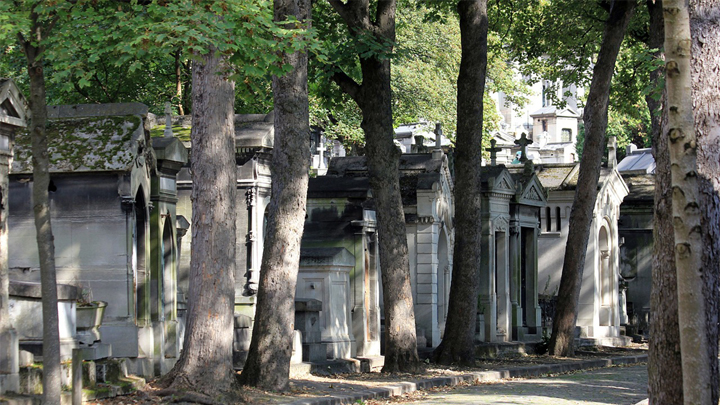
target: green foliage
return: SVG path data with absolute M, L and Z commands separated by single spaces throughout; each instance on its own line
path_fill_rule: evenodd
M 273 74 L 282 74 L 289 69 L 279 55 L 283 50 L 318 49 L 313 32 L 296 21 L 273 22 L 272 2 L 268 0 L 181 0 L 169 2 L 159 0 L 150 2 L 103 0 L 78 0 L 74 1 L 50 1 L 38 3 L 42 18 L 54 21 L 53 30 L 42 43 L 48 48 L 45 56 L 49 103 L 108 102 L 139 101 L 148 104 L 153 112 L 162 113 L 164 103 L 176 95 L 175 62 L 179 63 L 181 72 L 180 82 L 185 89 L 185 100 L 173 100 L 173 104 L 189 104 L 189 66 L 193 57 L 210 49 L 228 55 L 232 63 L 225 74 L 238 82 L 236 88 L 241 111 L 253 110 L 253 105 L 259 104 L 261 110 L 268 111 L 270 81 Z M 19 49 L 14 45 L 18 31 L 27 35 L 29 8 L 35 1 L 2 2 L 0 6 L 0 49 L 4 50 L 3 60 L 0 64 L 0 76 L 21 77 L 23 65 L 16 62 Z
M 392 58 L 392 77 L 393 113 L 395 124 L 428 121 L 433 128 L 435 122 L 442 122 L 445 136 L 455 141 L 457 79 L 461 55 L 459 23 L 454 10 L 454 3 L 442 1 L 420 2 L 412 0 L 399 2 L 396 27 L 397 35 L 394 52 L 389 51 L 390 44 L 357 45 L 367 39 L 353 37 L 337 15 L 324 1 L 315 5 L 314 23 L 326 48 L 323 61 L 311 58 L 311 119 L 313 124 L 324 129 L 326 137 L 339 140 L 356 152 L 365 140 L 360 128 L 361 116 L 357 106 L 332 83 L 331 76 L 340 69 L 359 83 L 361 76 L 356 47 L 376 55 Z M 488 58 L 488 77 L 486 93 L 483 98 L 485 115 L 483 120 L 484 138 L 488 145 L 492 132 L 497 131 L 500 117 L 490 93 L 500 91 L 508 95 L 507 100 L 521 107 L 526 103 L 527 86 L 515 77 L 512 67 L 507 61 L 509 57 L 501 45 L 499 36 L 491 35 L 492 46 Z

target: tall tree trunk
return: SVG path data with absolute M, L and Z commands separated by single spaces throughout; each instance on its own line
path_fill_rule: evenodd
M 26 57 L 28 73 L 30 80 L 30 99 L 31 118 L 29 129 L 32 145 L 33 179 L 33 205 L 40 267 L 43 323 L 43 404 L 60 404 L 61 384 L 60 351 L 57 288 L 54 252 L 54 238 L 52 232 L 48 190 L 50 182 L 49 169 L 48 142 L 46 133 L 47 111 L 43 59 L 45 49 L 42 42 L 47 34 L 45 26 L 41 21 L 37 10 L 33 7 L 30 13 L 31 27 L 30 38 L 19 37 Z
M 443 340 L 433 353 L 433 361 L 443 364 L 457 363 L 474 366 L 474 340 L 475 336 L 481 243 L 480 222 L 481 197 L 480 186 L 482 139 L 483 105 L 482 99 L 485 87 L 487 60 L 487 35 L 488 25 L 486 0 L 459 1 L 457 6 L 460 20 L 462 54 L 457 85 L 457 128 L 455 164 L 456 168 L 455 201 L 456 225 L 453 269 L 448 314 Z
M 653 152 L 656 164 L 655 179 L 653 250 L 651 298 L 649 353 L 648 366 L 648 387 L 650 404 L 679 404 L 683 402 L 681 358 L 678 320 L 677 281 L 674 254 L 674 240 L 672 218 L 672 198 L 670 176 L 670 160 L 667 137 L 662 131 L 667 121 L 667 109 L 661 109 L 667 98 L 663 92 L 663 100 L 657 100 L 651 95 L 646 95 L 646 101 L 650 110 Z M 648 48 L 657 50 L 654 54 L 656 58 L 663 58 L 664 26 L 661 1 L 648 0 L 647 4 L 650 18 Z M 650 83 L 657 84 L 665 73 L 662 67 L 650 73 Z
M 342 72 L 332 77 L 340 87 L 355 100 L 362 112 L 363 118 L 361 125 L 365 135 L 368 172 L 377 214 L 380 263 L 382 274 L 385 323 L 385 363 L 383 368 L 384 372 L 407 371 L 418 371 L 420 367 L 417 351 L 416 329 L 411 286 L 407 241 L 399 181 L 399 152 L 393 142 L 393 130 L 390 78 L 390 61 L 387 55 L 372 55 L 360 58 L 363 83 L 359 85 Z M 395 18 L 396 0 L 381 1 L 376 4 L 376 18 L 371 22 L 369 2 L 360 1 L 344 3 L 338 0 L 331 0 L 331 4 L 344 20 L 353 35 L 372 35 L 380 43 L 395 42 Z
M 668 116 L 667 132 L 671 162 L 672 206 L 675 246 L 675 261 L 677 269 L 678 317 L 680 328 L 680 345 L 682 357 L 683 391 L 685 404 L 711 404 L 711 368 L 708 361 L 709 345 L 705 321 L 705 304 L 702 262 L 703 255 L 702 242 L 702 218 L 699 206 L 700 193 L 696 169 L 697 145 L 694 128 L 692 91 L 690 19 L 686 0 L 665 0 L 663 7 L 665 20 L 666 80 Z M 717 364 L 717 353 L 713 361 Z
M 234 118 L 234 84 L 227 76 L 225 58 L 212 48 L 204 55 L 197 55 L 202 61 L 192 63 L 193 99 L 191 140 L 192 204 L 192 234 L 188 316 L 183 350 L 177 364 L 162 381 L 174 390 L 189 390 L 214 397 L 220 392 L 228 392 L 234 380 L 232 361 L 236 222 L 235 223 L 236 181 Z
M 175 81 L 176 88 L 175 91 L 175 96 L 174 96 L 177 100 L 178 114 L 181 116 L 185 115 L 183 104 L 183 90 L 182 69 L 182 65 L 181 60 L 182 52 L 179 48 L 174 55 Z
M 692 269 L 694 277 L 698 277 L 703 285 L 703 294 L 700 298 L 705 307 L 705 333 L 708 344 L 705 354 L 700 353 L 701 369 L 709 368 L 707 395 L 702 395 L 712 404 L 718 404 L 718 315 L 720 300 L 720 161 L 720 76 L 717 71 L 720 63 L 720 0 L 690 0 L 690 28 L 692 39 L 691 59 L 692 97 L 694 120 L 694 127 L 697 139 L 697 178 L 699 190 L 698 199 L 701 221 L 703 227 L 702 240 L 701 265 Z
M 549 350 L 551 354 L 558 356 L 567 356 L 574 354 L 574 334 L 578 312 L 578 303 L 593 212 L 597 196 L 597 189 L 601 162 L 606 143 L 605 136 L 610 86 L 615 64 L 627 25 L 636 6 L 636 1 L 615 1 L 611 3 L 610 14 L 606 23 L 601 47 L 595 67 L 583 118 L 585 127 L 585 141 L 574 200 L 569 222 L 569 230 L 555 316 Z
M 304 225 L 310 156 L 310 136 L 307 79 L 307 52 L 296 52 L 283 54 L 283 63 L 292 66 L 292 70 L 281 77 L 273 76 L 274 114 L 274 144 L 272 162 L 272 192 L 262 261 L 255 319 L 252 340 L 247 360 L 240 378 L 241 383 L 269 390 L 285 391 L 288 387 L 294 325 L 294 302 L 300 255 L 300 248 Z M 289 16 L 310 25 L 310 0 L 274 0 L 274 19 L 278 22 L 285 21 Z

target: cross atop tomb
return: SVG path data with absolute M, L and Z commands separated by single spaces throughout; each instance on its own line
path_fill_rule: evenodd
M 165 125 L 164 136 L 167 137 L 173 137 L 172 124 L 172 115 L 171 106 L 170 102 L 166 102 L 165 105 Z
M 617 144 L 615 135 L 608 138 L 608 167 L 616 167 L 617 165 Z
M 490 152 L 491 166 L 495 166 L 497 163 L 497 152 L 501 151 L 503 149 L 499 147 L 496 147 L 496 141 L 497 140 L 493 139 L 490 142 L 492 147 L 484 149 L 489 152 Z
M 435 132 L 435 148 L 432 152 L 433 159 L 440 159 L 444 156 L 442 149 L 442 123 L 436 123 L 435 129 L 434 134 Z
M 322 136 L 320 136 L 318 145 L 317 150 L 319 155 L 318 166 L 319 169 L 323 169 L 325 168 L 324 155 L 325 150 L 325 146 L 323 142 Z
M 520 139 L 516 140 L 515 139 L 515 144 L 519 145 L 521 148 L 521 156 L 519 160 L 522 162 L 524 162 L 528 160 L 527 155 L 527 150 L 526 152 L 527 145 L 531 144 L 534 142 L 533 141 L 527 138 L 527 134 L 523 132 Z

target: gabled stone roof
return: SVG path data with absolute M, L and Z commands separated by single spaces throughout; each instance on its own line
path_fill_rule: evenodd
M 17 127 L 24 127 L 27 123 L 27 102 L 12 79 L 0 78 L 0 123 L 8 124 Z
M 543 186 L 547 191 L 574 189 L 577 184 L 577 178 L 579 171 L 579 163 L 572 163 L 570 164 L 543 164 L 535 165 L 535 172 Z
M 131 170 L 135 160 L 145 153 L 145 135 L 143 119 L 147 112 L 147 107 L 138 103 L 124 103 L 119 104 L 62 106 L 49 107 L 47 131 L 50 165 L 49 169 L 50 173 L 63 172 L 123 171 Z M 16 135 L 13 164 L 11 169 L 12 173 L 29 173 L 33 171 L 30 133 L 23 131 Z

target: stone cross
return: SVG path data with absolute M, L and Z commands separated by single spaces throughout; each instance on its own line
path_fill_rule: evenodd
M 617 165 L 617 144 L 615 135 L 608 138 L 608 167 L 616 167 Z
M 499 147 L 496 147 L 496 141 L 497 140 L 493 139 L 490 142 L 492 147 L 484 149 L 489 152 L 490 152 L 491 166 L 495 166 L 497 163 L 497 152 L 501 151 L 503 149 Z
M 528 144 L 532 144 L 533 140 L 527 139 L 527 134 L 523 132 L 520 139 L 516 140 L 515 139 L 515 144 L 519 145 L 521 148 L 521 153 L 520 162 L 524 162 L 528 160 L 526 150 Z
M 322 141 L 322 136 L 320 136 L 318 145 L 317 150 L 319 154 L 318 168 L 320 169 L 325 168 L 324 159 L 325 146 L 323 142 Z
M 170 102 L 166 102 L 165 105 L 165 121 L 166 121 L 165 125 L 164 136 L 167 137 L 173 137 L 172 124 L 172 117 L 171 106 Z
M 436 123 L 435 129 L 434 133 L 436 138 L 435 143 L 435 148 L 432 152 L 432 159 L 442 159 L 444 155 L 442 148 L 442 123 Z

